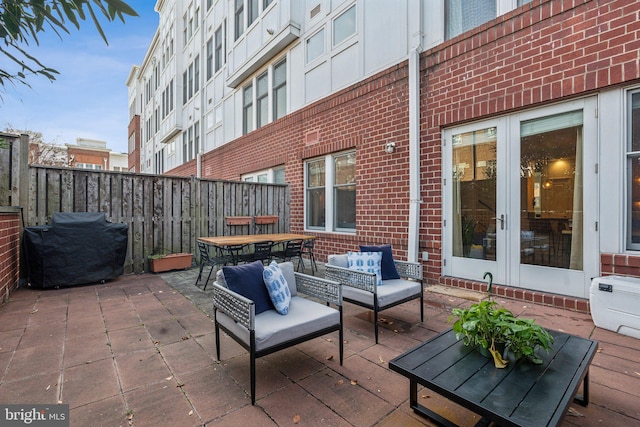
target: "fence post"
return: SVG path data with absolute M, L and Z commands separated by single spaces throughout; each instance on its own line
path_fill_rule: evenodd
M 17 160 L 14 165 L 14 169 L 15 173 L 13 174 L 14 180 L 12 184 L 12 200 L 17 201 L 16 206 L 21 206 L 24 212 L 28 212 L 29 198 L 29 166 L 28 162 L 29 144 L 29 136 L 26 134 L 21 134 L 19 142 L 15 159 Z

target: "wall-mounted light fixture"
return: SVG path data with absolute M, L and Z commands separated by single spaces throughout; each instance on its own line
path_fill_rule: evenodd
M 396 143 L 392 141 L 391 142 L 387 142 L 385 145 L 385 149 L 386 153 L 391 154 L 395 152 L 396 147 Z

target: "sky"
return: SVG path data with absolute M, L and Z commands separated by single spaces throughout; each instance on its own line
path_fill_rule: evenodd
M 138 13 L 139 17 L 125 17 L 125 24 L 119 21 L 100 23 L 110 45 L 105 44 L 91 21 L 80 21 L 80 30 L 69 24 L 70 35 L 62 32 L 62 39 L 52 31 L 48 29 L 38 35 L 39 46 L 31 42 L 26 51 L 37 58 L 46 66 L 56 70 L 60 73 L 52 83 L 46 77 L 34 76 L 26 77 L 31 88 L 22 84 L 6 84 L 0 88 L 0 132 L 9 127 L 43 133 L 43 141 L 60 145 L 76 143 L 76 138 L 96 139 L 108 142 L 106 147 L 114 152 L 127 153 L 127 129 L 129 121 L 127 79 L 133 65 L 141 64 L 157 28 L 160 16 L 153 10 L 156 0 L 124 0 Z M 9 60 L 0 54 L 0 67 L 5 67 Z

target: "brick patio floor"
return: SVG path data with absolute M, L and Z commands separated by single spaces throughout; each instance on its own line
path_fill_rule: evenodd
M 227 426 L 250 425 L 420 426 L 431 425 L 408 408 L 409 380 L 389 370 L 387 361 L 451 326 L 447 322 L 451 308 L 471 304 L 470 299 L 426 292 L 425 322 L 420 324 L 418 301 L 413 301 L 384 312 L 379 345 L 374 344 L 372 323 L 366 310 L 345 303 L 345 365 L 338 365 L 337 332 L 257 360 L 257 403 L 250 405 L 248 353 L 228 337 L 221 340 L 222 361 L 216 361 L 210 287 L 206 292 L 194 285 L 197 269 L 157 275 L 128 275 L 104 284 L 49 290 L 18 289 L 0 310 L 0 402 L 26 404 L 69 403 L 71 426 Z M 596 328 L 589 315 L 501 298 L 497 300 L 519 315 L 535 318 L 544 326 L 600 341 L 600 347 L 590 370 L 590 406 L 572 405 L 562 426 L 640 426 L 640 340 Z M 424 388 L 418 392 L 419 400 L 462 426 L 473 426 L 479 418 Z

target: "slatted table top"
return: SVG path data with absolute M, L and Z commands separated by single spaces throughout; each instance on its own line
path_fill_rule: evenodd
M 315 239 L 317 236 L 291 233 L 273 233 L 271 234 L 257 234 L 245 235 L 223 236 L 200 237 L 199 240 L 205 243 L 220 246 L 245 245 L 263 241 L 283 242 L 286 241 L 299 239 L 306 240 Z
M 545 362 L 539 366 L 525 360 L 517 362 L 511 360 L 507 368 L 501 369 L 494 368 L 493 361 L 483 356 L 474 348 L 465 346 L 457 340 L 454 332 L 449 330 L 391 360 L 388 367 L 410 379 L 410 403 L 415 412 L 449 426 L 455 425 L 417 402 L 417 383 L 424 386 L 501 426 L 555 426 L 561 422 L 581 383 L 585 384 L 583 390 L 584 397 L 574 399 L 585 406 L 588 402 L 588 369 L 598 348 L 596 341 L 550 330 L 555 339 L 552 350 L 548 353 L 543 350 L 538 353 Z

